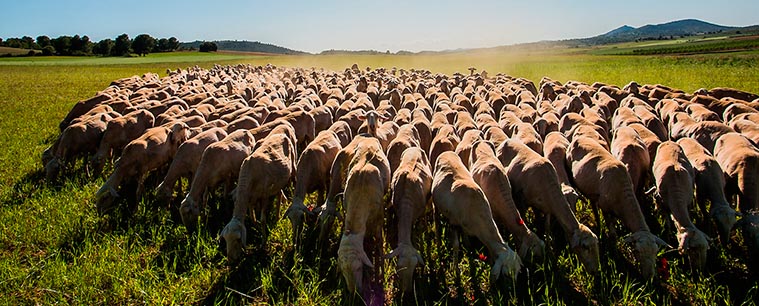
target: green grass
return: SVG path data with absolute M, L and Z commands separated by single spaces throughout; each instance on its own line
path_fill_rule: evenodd
M 140 204 L 133 218 L 110 223 L 96 213 L 92 196 L 103 181 L 78 172 L 57 183 L 44 182 L 39 156 L 58 134 L 57 125 L 76 101 L 92 96 L 115 79 L 151 72 L 162 74 L 168 68 L 243 63 L 312 67 L 341 70 L 354 63 L 372 67 L 427 68 L 440 73 L 464 72 L 468 66 L 538 80 L 544 75 L 560 80 L 600 81 L 623 86 L 632 79 L 642 83 L 660 83 L 691 91 L 701 87 L 729 86 L 759 93 L 759 54 L 751 52 L 726 56 L 653 57 L 599 56 L 567 50 L 553 52 L 507 53 L 488 52 L 422 56 L 256 56 L 190 53 L 152 54 L 143 58 L 0 58 L 0 180 L 0 304 L 210 304 L 341 304 L 350 301 L 335 262 L 336 237 L 327 245 L 328 253 L 320 257 L 308 248 L 301 252 L 292 249 L 289 222 L 274 222 L 268 243 L 254 237 L 247 257 L 238 265 L 228 266 L 218 241 L 218 232 L 227 220 L 216 210 L 208 227 L 188 235 L 174 211 L 152 204 L 151 195 Z M 498 304 L 506 302 L 553 305 L 683 305 L 750 305 L 759 297 L 758 282 L 747 273 L 745 253 L 738 245 L 725 248 L 716 245 L 710 255 L 714 262 L 707 275 L 692 275 L 676 252 L 662 253 L 670 260 L 672 277 L 664 283 L 644 283 L 631 266 L 628 252 L 609 240 L 602 250 L 602 273 L 598 278 L 588 274 L 566 247 L 555 250 L 546 262 L 530 266 L 530 272 L 523 273 L 516 286 L 498 282 L 492 290 L 487 287 L 487 265 L 475 258 L 481 248 L 469 246 L 458 269 L 452 269 L 449 243 L 436 243 L 431 230 L 421 232 L 418 244 L 427 264 L 418 274 L 418 302 Z M 585 204 L 577 216 L 588 225 L 595 223 Z M 454 271 L 461 271 L 462 285 L 456 284 Z M 661 234 L 666 240 L 673 241 L 672 233 Z M 393 270 L 391 263 L 384 262 L 386 271 Z
M 692 37 L 680 39 L 653 41 L 630 42 L 599 46 L 592 49 L 591 53 L 597 55 L 654 55 L 677 54 L 701 54 L 710 53 L 733 52 L 755 50 L 759 49 L 759 40 L 754 36 L 747 37 L 739 36 L 735 37 L 725 36 L 709 36 L 705 37 Z

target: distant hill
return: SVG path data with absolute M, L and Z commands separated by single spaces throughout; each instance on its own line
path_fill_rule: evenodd
M 255 52 L 277 54 L 285 54 L 290 55 L 307 54 L 306 52 L 298 51 L 275 45 L 253 41 L 249 41 L 241 40 L 243 41 L 231 40 L 224 40 L 220 41 L 212 41 L 217 44 L 218 50 L 232 51 Z M 187 49 L 191 48 L 198 49 L 203 41 L 195 41 L 191 42 L 186 42 L 180 43 L 180 48 Z
M 626 25 L 594 37 L 578 39 L 567 40 L 570 44 L 573 42 L 581 44 L 595 45 L 642 40 L 668 39 L 687 36 L 718 33 L 739 29 L 740 28 L 718 25 L 695 19 L 685 19 L 661 24 L 647 25 L 637 28 Z

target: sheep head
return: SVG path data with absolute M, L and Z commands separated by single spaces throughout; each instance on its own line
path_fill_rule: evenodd
M 221 234 L 226 243 L 226 247 L 227 251 L 226 254 L 230 262 L 237 262 L 242 258 L 243 252 L 246 242 L 246 231 L 243 221 L 233 217 L 231 221 L 226 225 Z
M 375 137 L 377 136 L 376 132 L 378 127 L 380 124 L 381 120 L 388 120 L 389 118 L 385 114 L 381 114 L 376 111 L 372 110 L 367 112 L 363 115 L 359 116 L 359 120 L 366 120 L 368 134 L 369 134 Z
M 738 221 L 736 225 L 740 227 L 743 231 L 743 237 L 749 252 L 749 256 L 754 256 L 759 255 L 759 211 L 752 211 L 748 213 L 744 213 L 744 216 Z
M 703 269 L 706 263 L 707 250 L 709 249 L 709 239 L 703 232 L 694 227 L 688 228 L 680 228 L 678 231 L 677 237 L 679 245 L 678 249 L 681 255 L 687 255 L 690 260 L 692 266 L 699 269 Z
M 61 164 L 58 158 L 53 158 L 45 165 L 46 179 L 48 181 L 52 181 L 56 179 L 57 178 L 61 168 Z
M 96 198 L 96 208 L 100 214 L 104 214 L 111 210 L 115 201 L 119 196 L 114 187 L 106 183 L 98 190 L 95 196 Z
M 595 273 L 599 271 L 599 249 L 597 236 L 586 226 L 582 224 L 579 224 L 579 228 L 572 233 L 570 247 L 576 254 L 588 271 Z
M 423 259 L 418 251 L 411 245 L 402 243 L 385 257 L 389 258 L 397 258 L 397 266 L 396 270 L 399 276 L 400 289 L 404 292 L 410 292 L 413 285 L 413 274 L 416 266 L 420 263 L 424 265 Z
M 200 213 L 199 207 L 194 199 L 193 199 L 189 193 L 182 202 L 179 210 L 181 217 L 182 221 L 186 228 L 190 229 L 195 227 L 197 224 L 197 219 Z
M 518 273 L 521 268 L 522 264 L 520 259 L 518 255 L 511 249 L 504 245 L 504 249 L 496 254 L 496 258 L 492 268 L 491 269 L 490 279 L 490 283 L 493 284 L 498 280 L 501 274 L 503 274 L 510 278 L 512 281 L 516 279 Z
M 728 241 L 730 233 L 733 228 L 737 222 L 737 217 L 741 214 L 737 212 L 726 203 L 722 205 L 713 205 L 709 215 L 713 218 L 715 223 L 717 227 L 718 233 L 722 241 L 724 242 Z
M 338 265 L 346 281 L 349 292 L 361 292 L 363 280 L 363 270 L 365 265 L 371 268 L 375 268 L 363 248 L 363 235 L 355 235 L 350 234 L 342 236 L 338 252 Z
M 190 129 L 188 125 L 182 122 L 176 122 L 170 126 L 170 131 L 168 135 L 171 143 L 172 143 L 174 148 L 176 148 L 190 137 Z
M 300 234 L 302 230 L 304 221 L 307 215 L 314 215 L 314 213 L 305 206 L 302 198 L 295 197 L 292 204 L 285 213 L 285 217 L 288 218 L 292 225 L 293 235 L 293 241 L 297 242 Z
M 538 237 L 538 235 L 531 231 L 530 232 L 527 237 L 523 239 L 520 246 L 518 250 L 519 256 L 522 260 L 528 261 L 535 260 L 539 261 L 543 259 L 545 255 L 545 244 L 543 240 Z
M 640 272 L 644 278 L 649 279 L 654 277 L 656 270 L 656 259 L 660 244 L 661 245 L 668 245 L 662 239 L 656 236 L 649 231 L 645 230 L 638 231 L 631 234 L 625 238 L 625 242 L 632 245 L 633 253 L 639 266 Z

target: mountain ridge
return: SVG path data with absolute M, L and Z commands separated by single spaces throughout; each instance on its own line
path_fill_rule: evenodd
M 592 45 L 633 41 L 638 40 L 649 40 L 717 33 L 742 28 L 720 25 L 696 19 L 682 19 L 664 23 L 656 24 L 647 24 L 637 28 L 626 25 L 620 27 L 603 34 L 586 38 L 572 39 L 567 41 L 575 41 Z

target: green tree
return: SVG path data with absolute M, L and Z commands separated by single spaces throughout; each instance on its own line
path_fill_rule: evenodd
M 151 52 L 155 46 L 156 42 L 155 38 L 154 38 L 147 34 L 141 34 L 134 38 L 132 44 L 132 48 L 134 52 L 141 56 L 145 56 Z
M 156 44 L 153 50 L 153 52 L 164 52 L 169 51 L 168 48 L 168 39 L 164 38 L 159 38 L 161 39 L 158 39 Z
M 71 38 L 71 45 L 70 50 L 71 54 L 76 55 L 81 55 L 84 53 L 83 51 L 85 43 L 83 39 L 77 34 Z
M 179 42 L 177 38 L 175 37 L 170 37 L 168 40 L 168 51 L 173 51 L 178 49 L 179 47 Z
M 47 36 L 43 35 L 36 37 L 36 42 L 39 46 L 41 48 L 51 45 L 51 39 Z
M 84 54 L 88 55 L 92 53 L 92 49 L 94 45 L 94 43 L 90 41 L 90 38 L 86 35 L 85 34 L 82 38 L 82 50 L 81 50 Z
M 109 38 L 108 39 L 104 39 L 95 44 L 92 49 L 93 53 L 97 55 L 107 56 L 111 54 L 115 44 L 113 40 Z
M 49 56 L 53 55 L 55 54 L 55 50 L 53 46 L 51 45 L 46 45 L 46 46 L 42 48 L 42 55 Z
M 114 45 L 111 51 L 111 55 L 116 56 L 128 56 L 130 52 L 131 46 L 131 41 L 127 34 L 122 34 L 117 37 L 115 41 Z
M 35 48 L 35 40 L 31 37 L 27 36 L 23 36 L 21 39 L 22 41 L 22 48 L 27 49 L 31 49 Z
M 60 36 L 54 39 L 52 39 L 51 43 L 55 50 L 57 55 L 71 55 L 71 43 L 72 37 L 63 35 L 65 36 Z
M 210 52 L 217 51 L 218 47 L 217 47 L 216 43 L 212 42 L 203 42 L 199 47 L 199 51 L 202 52 Z

